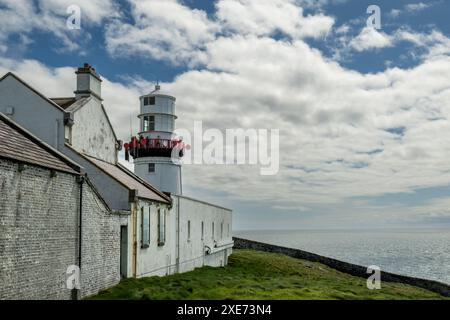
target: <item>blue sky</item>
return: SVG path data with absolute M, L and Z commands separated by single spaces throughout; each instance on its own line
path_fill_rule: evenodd
M 70 95 L 74 85 L 73 69 L 85 62 L 93 64 L 104 79 L 105 104 L 119 135 L 126 138 L 130 114 L 135 119 L 138 95 L 151 90 L 154 82 L 159 81 L 178 98 L 178 126 L 189 127 L 194 120 L 203 120 L 206 127 L 222 129 L 243 127 L 281 129 L 280 173 L 273 177 L 262 177 L 253 169 L 206 166 L 185 166 L 185 191 L 192 195 L 234 208 L 236 229 L 305 228 L 450 227 L 450 172 L 449 151 L 450 62 L 450 2 L 442 0 L 431 1 L 409 0 L 394 1 L 330 0 L 222 0 L 218 1 L 194 0 L 128 0 L 62 1 L 48 0 L 22 1 L 0 0 L 0 53 L 0 71 L 14 71 L 49 96 Z M 74 3 L 81 7 L 81 30 L 68 30 L 66 26 L 67 6 Z M 381 30 L 367 29 L 367 10 L 371 4 L 381 8 Z M 225 177 L 229 184 L 216 184 Z

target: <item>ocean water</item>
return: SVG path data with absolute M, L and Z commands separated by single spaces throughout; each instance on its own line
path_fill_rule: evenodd
M 325 230 L 271 231 L 235 231 L 233 236 L 287 247 L 295 248 L 363 266 L 375 265 L 388 272 L 434 280 L 450 284 L 450 229 L 405 230 L 367 230 L 363 231 L 347 230 Z

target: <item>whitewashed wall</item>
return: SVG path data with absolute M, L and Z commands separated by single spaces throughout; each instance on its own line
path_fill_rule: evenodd
M 113 130 L 103 109 L 100 102 L 96 99 L 92 98 L 81 108 L 74 113 L 74 124 L 72 128 L 71 144 L 76 149 L 96 158 L 112 163 L 116 163 L 116 139 Z

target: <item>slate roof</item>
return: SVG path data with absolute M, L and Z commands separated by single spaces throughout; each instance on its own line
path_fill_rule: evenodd
M 82 98 L 78 99 L 78 100 L 73 97 L 69 97 L 65 98 L 51 98 L 49 99 L 58 105 L 67 112 L 73 112 L 77 110 L 86 104 L 91 98 L 89 97 Z
M 81 174 L 81 169 L 78 165 L 62 154 L 23 128 L 0 112 L 0 158 L 4 158 L 19 162 L 38 166 L 77 175 Z
M 169 204 L 171 203 L 170 197 L 166 195 L 145 181 L 123 166 L 119 164 L 114 164 L 89 156 L 85 154 L 82 154 L 83 157 L 104 172 L 124 186 L 129 190 L 137 190 L 138 192 L 137 197 Z

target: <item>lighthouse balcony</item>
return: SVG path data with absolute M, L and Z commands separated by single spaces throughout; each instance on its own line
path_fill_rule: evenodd
M 124 143 L 125 155 L 126 160 L 129 160 L 129 156 L 134 159 L 148 157 L 182 157 L 184 154 L 184 143 L 180 140 L 151 139 L 144 138 L 140 139 L 135 138 L 128 143 Z

